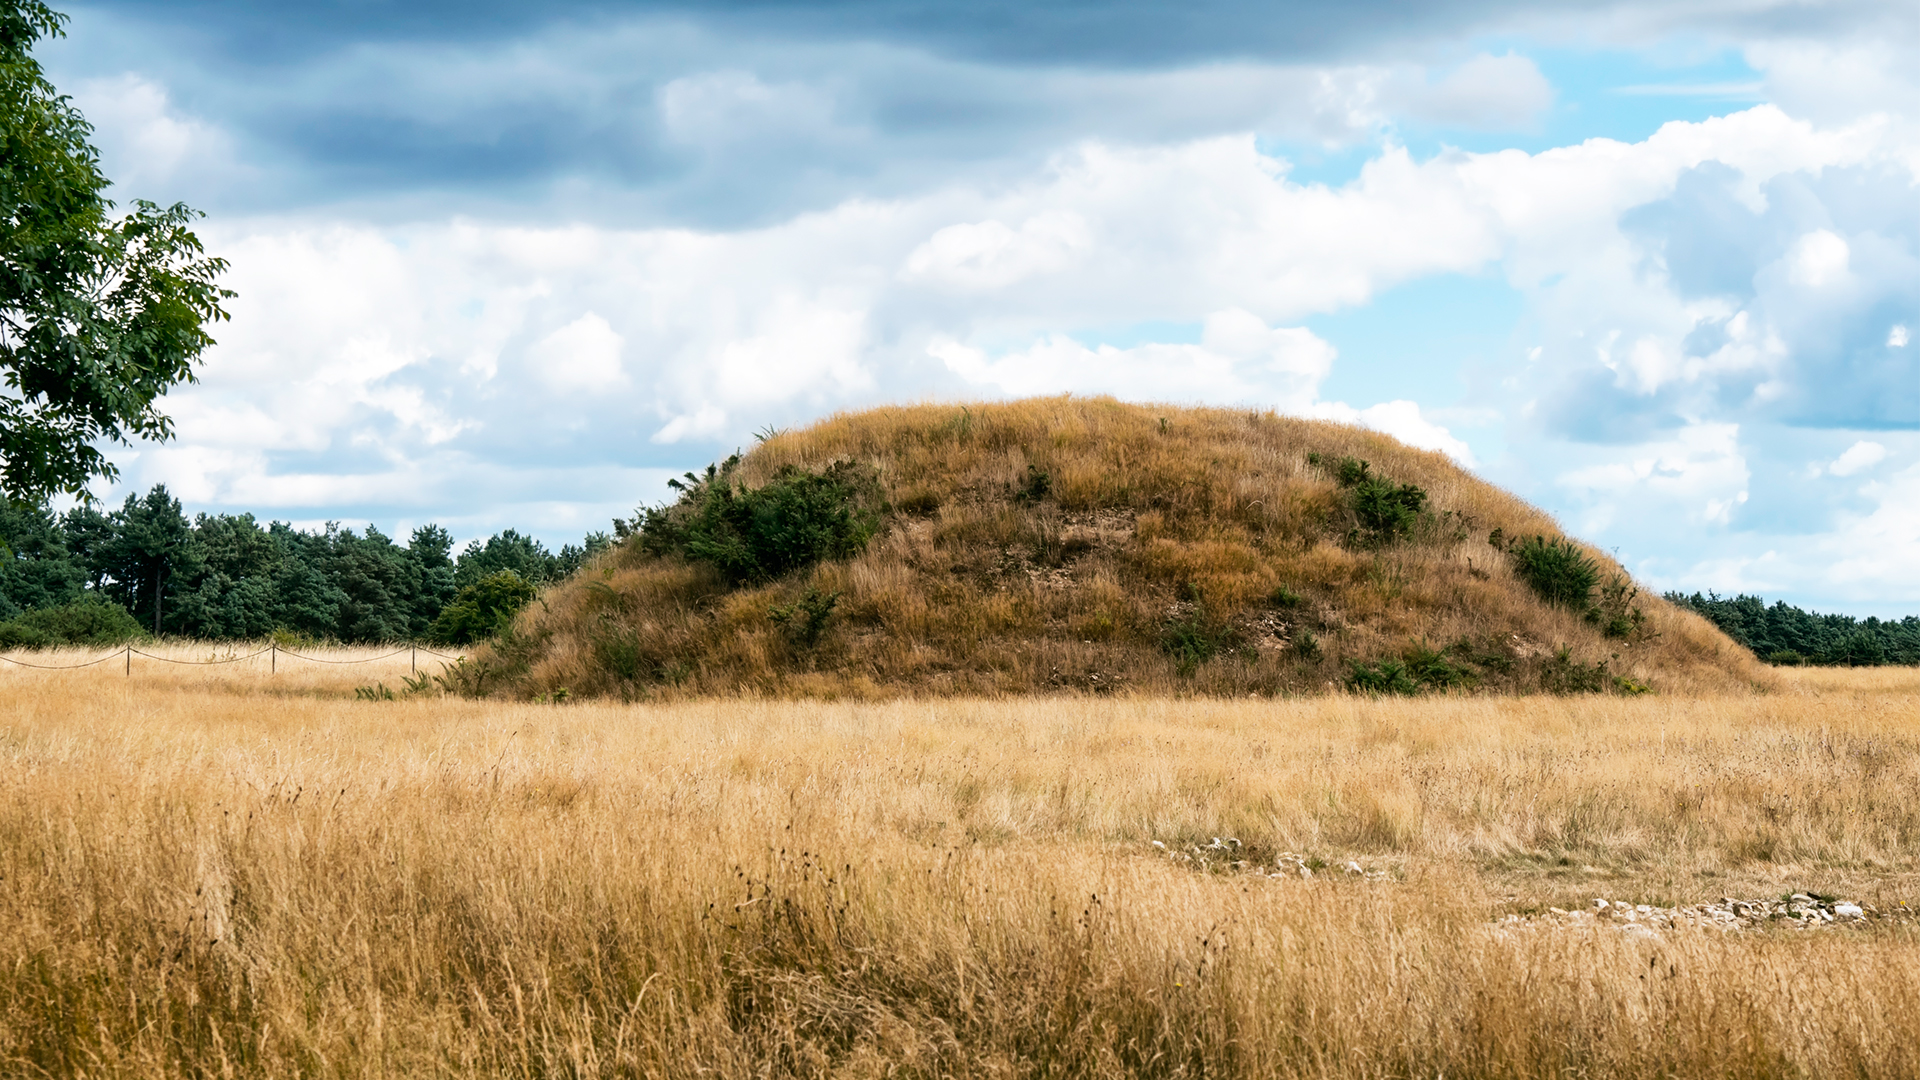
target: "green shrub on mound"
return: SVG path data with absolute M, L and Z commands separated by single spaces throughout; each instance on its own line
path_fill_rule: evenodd
M 1545 602 L 1578 612 L 1610 638 L 1631 639 L 1645 632 L 1645 611 L 1634 603 L 1639 592 L 1624 576 L 1613 575 L 1605 585 L 1600 585 L 1601 567 L 1575 543 L 1563 537 L 1536 536 L 1515 542 L 1504 542 L 1501 530 L 1495 529 L 1489 543 L 1509 556 L 1518 575 Z
M 772 433 L 753 450 L 677 482 L 678 498 L 615 524 L 621 541 L 512 618 L 511 631 L 473 653 L 464 688 L 540 700 L 703 694 L 854 696 L 1061 693 L 1269 695 L 1346 688 L 1368 693 L 1603 692 L 1766 683 L 1769 670 L 1700 619 L 1660 600 L 1641 600 L 1623 569 L 1562 537 L 1548 517 L 1434 454 L 1361 429 L 1246 410 L 1146 408 L 1106 399 L 1055 398 L 996 404 L 887 408 L 837 416 L 804 430 Z M 1538 537 L 1510 549 L 1503 536 Z
M 836 461 L 817 473 L 785 465 L 760 487 L 749 487 L 733 478 L 741 459 L 737 454 L 718 466 L 710 466 L 704 477 L 686 473 L 686 482 L 668 481 L 682 495 L 674 505 L 644 509 L 634 522 L 615 522 L 617 535 L 632 538 L 644 552 L 708 562 L 734 584 L 766 582 L 827 559 L 844 559 L 860 553 L 881 526 L 886 508 L 874 470 L 850 461 Z
M 515 616 L 537 596 L 537 589 L 512 570 L 502 570 L 487 576 L 461 590 L 441 612 L 429 629 L 429 639 L 440 644 L 465 645 L 491 638 L 510 627 Z
M 1577 610 L 1585 610 L 1599 578 L 1599 568 L 1575 544 L 1563 537 L 1534 536 L 1521 541 L 1508 549 L 1518 574 L 1546 602 Z

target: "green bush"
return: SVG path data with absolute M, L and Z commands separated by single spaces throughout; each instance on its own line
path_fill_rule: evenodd
M 768 615 L 770 620 L 784 629 L 792 642 L 803 648 L 811 648 L 817 644 L 825 630 L 841 594 L 837 592 L 822 594 L 816 589 L 809 589 L 805 595 L 789 605 L 777 605 L 769 608 Z
M 1545 601 L 1584 613 L 1589 608 L 1593 591 L 1599 580 L 1598 566 L 1571 541 L 1563 538 L 1548 538 L 1538 535 L 1507 546 L 1507 551 L 1520 577 Z
M 1466 668 L 1449 660 L 1446 650 L 1435 650 L 1422 643 L 1414 643 L 1400 660 L 1384 659 L 1372 664 L 1352 662 L 1346 682 L 1349 689 L 1362 693 L 1412 695 L 1422 691 L 1469 687 L 1475 683 L 1475 676 Z
M 1360 525 L 1351 539 L 1378 544 L 1389 543 L 1412 532 L 1426 512 L 1427 492 L 1414 484 L 1397 484 L 1373 473 L 1367 461 L 1343 456 L 1332 468 L 1336 481 L 1349 491 L 1349 503 Z M 1309 454 L 1309 464 L 1324 465 L 1324 460 L 1316 454 Z
M 1021 487 L 1014 494 L 1014 501 L 1025 504 L 1040 503 L 1052 494 L 1052 479 L 1049 473 L 1029 464 L 1025 481 Z
M 1199 666 L 1223 651 L 1231 649 L 1237 642 L 1237 636 L 1231 628 L 1211 624 L 1197 611 L 1184 618 L 1169 623 L 1161 637 L 1161 647 L 1174 658 L 1182 676 L 1191 675 Z
M 786 465 L 759 489 L 734 483 L 730 476 L 739 463 L 737 454 L 721 465 L 709 467 L 705 478 L 688 473 L 689 484 L 673 483 L 683 493 L 676 504 L 645 510 L 637 526 L 642 549 L 710 563 L 734 584 L 765 582 L 828 559 L 843 559 L 859 554 L 880 528 L 886 510 L 875 471 L 850 461 L 836 462 L 817 474 Z
M 1462 636 L 1443 651 L 1457 658 L 1458 662 L 1469 665 L 1468 670 L 1476 669 L 1502 675 L 1510 674 L 1514 666 L 1512 658 L 1496 646 L 1483 648 L 1476 646 L 1469 637 Z
M 736 453 L 719 463 L 708 465 L 704 475 L 686 472 L 683 479 L 668 479 L 668 486 L 681 493 L 676 502 L 653 507 L 643 507 L 631 522 L 619 519 L 613 521 L 616 538 L 623 540 L 631 538 L 643 550 L 653 554 L 684 556 L 690 521 L 704 506 L 712 490 L 730 483 L 732 474 L 742 461 L 741 456 Z
M 1419 692 L 1420 686 L 1403 664 L 1395 660 L 1387 659 L 1374 664 L 1352 663 L 1346 682 L 1349 690 L 1376 695 L 1391 694 L 1412 695 Z
M 1616 684 L 1616 679 L 1608 671 L 1608 661 L 1601 661 L 1596 664 L 1587 664 L 1574 660 L 1568 647 L 1562 645 L 1549 661 L 1542 673 L 1542 686 L 1550 692 L 1557 694 L 1599 693 Z M 1636 693 L 1646 691 L 1642 686 Z
M 1624 579 L 1614 575 L 1600 590 L 1600 596 L 1587 613 L 1588 621 L 1598 626 L 1607 637 L 1619 639 L 1635 639 L 1644 633 L 1645 613 L 1632 603 L 1637 596 L 1637 589 Z
M 1363 480 L 1352 490 L 1353 507 L 1363 529 L 1378 541 L 1389 541 L 1411 532 L 1423 512 L 1427 496 L 1423 489 L 1411 484 L 1396 484 L 1380 479 Z
M 1316 636 L 1309 630 L 1302 628 L 1290 644 L 1291 651 L 1304 660 L 1311 661 L 1318 661 L 1322 655 L 1322 649 Z
M 118 604 L 90 598 L 73 603 L 24 611 L 0 625 L 0 648 L 50 648 L 66 646 L 110 646 L 141 639 L 146 635 L 137 622 Z
M 1472 676 L 1466 669 L 1449 661 L 1444 651 L 1430 649 L 1423 642 L 1413 646 L 1405 655 L 1406 667 L 1409 675 L 1423 687 L 1441 689 L 1465 686 L 1472 682 Z
M 1507 553 L 1519 575 L 1544 601 L 1576 611 L 1610 638 L 1632 640 L 1647 636 L 1645 612 L 1634 604 L 1639 592 L 1628 579 L 1613 574 L 1604 585 L 1599 585 L 1600 567 L 1569 539 L 1537 536 L 1517 541 L 1507 541 L 1497 528 L 1489 538 L 1490 545 Z
M 502 570 L 489 575 L 462 589 L 434 621 L 428 635 L 435 642 L 453 645 L 465 645 L 496 636 L 510 626 L 515 615 L 536 597 L 537 589 L 512 570 Z

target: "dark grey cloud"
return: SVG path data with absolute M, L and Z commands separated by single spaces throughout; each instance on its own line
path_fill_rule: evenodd
M 888 42 L 936 53 L 998 63 L 1136 67 L 1186 64 L 1227 59 L 1313 61 L 1375 57 L 1384 46 L 1468 34 L 1521 21 L 1535 25 L 1604 15 L 1604 23 L 1677 25 L 1767 36 L 1829 33 L 1913 19 L 1907 5 L 1872 1 L 1812 5 L 1774 0 L 1635 5 L 1596 0 L 1564 0 L 1548 5 L 1517 0 L 1277 0 L 945 0 L 574 0 L 536 5 L 500 0 L 362 0 L 276 5 L 248 0 L 103 0 L 86 8 L 191 28 L 202 41 L 236 63 L 275 63 L 361 42 L 483 42 L 524 35 L 556 22 L 595 24 L 659 17 L 702 22 L 730 35 Z
M 1571 41 L 1647 34 L 1672 25 L 1775 33 L 1794 20 L 1817 19 L 1825 33 L 1854 32 L 1905 8 L 1870 0 L 1810 7 L 1764 0 L 1704 0 L 1644 7 L 1587 0 L 1544 6 L 1511 0 L 1362 0 L 1341 4 L 1237 0 L 939 4 L 856 0 L 692 2 L 345 2 L 269 5 L 243 0 L 103 0 L 74 9 L 73 40 L 46 48 L 58 74 L 71 80 L 137 73 L 164 88 L 174 108 L 230 134 L 234 164 L 207 162 L 203 175 L 181 180 L 179 196 L 214 212 L 258 212 L 327 205 L 362 217 L 411 216 L 419 211 L 726 227 L 765 224 L 857 196 L 887 198 L 954 181 L 987 185 L 1028 172 L 1061 147 L 1086 138 L 1150 144 L 1247 129 L 1281 141 L 1349 143 L 1370 138 L 1389 111 L 1413 117 L 1448 96 L 1422 86 L 1321 78 L 1329 66 L 1448 66 L 1466 60 L 1473 35 L 1538 29 Z M 1459 130 L 1527 128 L 1533 109 L 1503 111 L 1471 96 L 1428 119 Z
M 1062 148 L 1084 139 L 1156 144 L 1245 129 L 1288 138 L 1345 141 L 1373 136 L 1380 108 L 1424 92 L 1424 85 L 1380 86 L 1384 69 L 1335 73 L 1300 67 L 1222 64 L 1155 71 L 1012 67 L 944 57 L 895 45 L 730 35 L 714 25 L 667 20 L 547 24 L 519 39 L 348 42 L 263 67 L 199 62 L 192 52 L 153 48 L 154 37 L 181 32 L 93 12 L 50 55 L 72 83 L 136 73 L 164 88 L 172 109 L 230 133 L 241 169 L 204 159 L 179 196 L 210 210 L 245 213 L 327 205 L 407 217 L 427 206 L 433 213 L 727 227 L 769 223 L 858 196 L 888 198 L 960 181 L 986 185 L 1026 174 Z M 1525 122 L 1493 88 L 1479 91 L 1496 123 Z M 113 126 L 104 125 L 110 169 L 116 164 Z
M 1357 0 L 1341 4 L 1247 0 L 1058 0 L 1041 3 L 1006 0 L 967 3 L 884 0 L 735 0 L 731 2 L 574 0 L 536 5 L 500 0 L 262 4 L 254 0 L 109 0 L 86 5 L 86 10 L 190 29 L 199 48 L 233 64 L 281 64 L 359 43 L 483 43 L 527 35 L 557 23 L 595 25 L 662 18 L 700 22 L 733 37 L 767 37 L 886 42 L 940 54 L 1001 63 L 1155 67 L 1224 59 L 1325 60 L 1370 54 L 1387 42 L 1460 34 L 1535 8 L 1512 0 L 1453 0 L 1420 4 L 1397 0 Z M 1604 6 L 1594 1 L 1558 4 L 1563 11 L 1580 12 Z

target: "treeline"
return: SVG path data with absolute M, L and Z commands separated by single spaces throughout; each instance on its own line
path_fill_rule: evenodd
M 1676 592 L 1665 595 L 1669 601 L 1697 612 L 1762 659 L 1775 664 L 1791 665 L 1806 664 L 1864 666 L 1889 665 L 1920 665 L 1920 617 L 1908 617 L 1895 621 L 1808 612 L 1780 601 L 1768 606 L 1760 597 L 1745 595 L 1726 598 L 1710 593 L 1687 596 Z
M 454 554 L 451 534 L 439 525 L 421 525 L 401 545 L 370 526 L 362 533 L 332 525 L 312 533 L 278 521 L 262 524 L 250 514 L 187 516 L 163 485 L 108 512 L 84 506 L 56 515 L 43 505 L 0 504 L 0 647 L 106 643 L 145 633 L 212 640 L 257 639 L 276 633 L 348 644 L 427 639 L 460 645 L 492 631 L 504 616 L 499 605 L 523 602 L 539 584 L 564 578 L 611 541 L 597 532 L 555 554 L 534 539 L 509 529 Z

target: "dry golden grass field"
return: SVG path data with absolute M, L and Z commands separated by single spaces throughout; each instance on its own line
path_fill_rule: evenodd
M 1920 931 L 1903 913 L 1920 902 L 1920 672 L 1788 671 L 1768 692 L 1705 696 L 1447 696 L 1384 700 L 1337 695 L 1277 700 L 1106 698 L 545 705 L 432 697 L 355 701 L 353 687 L 406 675 L 406 656 L 369 666 L 175 668 L 140 658 L 77 672 L 0 671 L 0 1073 L 9 1076 L 765 1076 L 1912 1077 L 1920 1074 Z M 1650 910 L 1801 893 L 1862 904 L 1866 918 L 1690 920 Z M 1632 918 L 1559 915 L 1599 898 L 1650 906 Z

